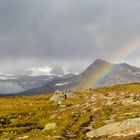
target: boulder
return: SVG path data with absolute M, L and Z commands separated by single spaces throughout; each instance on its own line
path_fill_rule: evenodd
M 55 91 L 54 95 L 49 99 L 52 101 L 60 101 L 65 99 L 65 94 L 59 91 Z
M 50 98 L 50 101 L 55 101 L 59 102 L 68 98 L 74 95 L 73 94 L 72 92 L 67 92 L 55 91 L 54 95 Z
M 118 135 L 124 135 L 123 132 L 126 133 L 126 131 L 129 131 L 128 136 L 129 134 L 133 135 L 133 133 L 140 133 L 140 116 L 139 118 L 129 119 L 125 121 L 121 122 L 112 123 L 99 128 L 91 131 L 86 134 L 88 138 L 94 138 L 94 137 L 98 138 L 98 137 L 110 135 L 111 136 L 115 136 L 115 134 Z

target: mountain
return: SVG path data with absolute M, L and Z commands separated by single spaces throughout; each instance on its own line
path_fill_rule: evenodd
M 21 92 L 17 94 L 12 94 L 15 95 L 28 95 L 46 93 L 53 92 L 57 90 L 61 91 L 76 90 L 90 88 L 103 87 L 110 86 L 118 84 L 123 84 L 136 82 L 140 82 L 140 68 L 139 68 L 132 66 L 129 65 L 125 63 L 115 64 L 99 59 L 97 59 L 94 63 L 90 65 L 87 69 L 78 75 L 74 75 L 67 77 L 63 76 L 60 78 L 54 79 L 43 86 L 38 88 L 30 89 L 26 91 Z
M 35 89 L 42 88 L 44 86 L 49 85 L 47 84 L 54 82 L 52 81 L 63 80 L 68 79 L 76 76 L 77 75 L 70 73 L 72 74 L 67 74 L 62 76 L 58 75 L 45 75 L 35 76 L 25 75 L 11 76 L 1 75 L 0 78 L 0 96 L 7 95 L 9 96 L 14 94 L 16 95 L 17 93 L 24 92 Z
M 94 87 L 101 87 L 114 85 L 118 84 L 122 84 L 134 82 L 139 82 L 140 80 L 140 68 L 134 67 L 129 65 L 125 63 L 117 64 L 110 63 L 100 59 L 97 59 L 94 63 L 89 66 L 84 72 L 79 75 L 80 79 L 81 77 L 80 85 L 82 85 L 81 88 Z
M 45 76 L 47 75 L 42 76 L 38 76 L 22 75 L 14 76 L 0 75 L 0 93 L 3 94 L 8 94 L 20 92 L 35 88 L 40 87 L 41 87 L 49 82 L 50 82 L 54 79 L 56 79 L 59 77 L 57 76 L 52 75 L 50 76 Z
M 27 90 L 41 87 L 53 81 L 53 80 L 64 79 L 71 77 L 73 77 L 74 74 L 65 74 L 63 70 L 60 66 L 56 66 L 52 68 L 48 66 L 45 66 L 41 67 L 34 67 L 27 69 L 16 69 L 11 71 L 7 74 L 8 73 L 0 73 L 0 94 L 9 94 L 22 92 L 27 91 Z

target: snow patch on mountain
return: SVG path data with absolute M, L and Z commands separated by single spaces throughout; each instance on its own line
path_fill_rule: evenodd
M 135 72 L 132 74 L 136 75 L 139 75 L 140 74 L 140 70 L 139 72 Z
M 18 78 L 18 76 L 10 76 L 0 75 L 0 80 L 13 80 Z
M 64 82 L 66 83 L 58 83 L 54 85 L 56 86 L 60 86 L 65 85 L 70 83 L 68 82 Z
M 17 79 L 19 77 L 11 74 L 4 73 L 0 73 L 0 80 L 8 80 Z
M 128 71 L 129 73 L 133 73 L 132 72 L 129 68 Z

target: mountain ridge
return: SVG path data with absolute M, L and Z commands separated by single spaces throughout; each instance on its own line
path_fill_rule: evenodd
M 56 90 L 65 91 L 72 90 L 76 90 L 90 88 L 102 87 L 111 86 L 119 84 L 123 84 L 136 82 L 140 82 L 140 68 L 135 67 L 127 64 L 125 63 L 114 64 L 101 59 L 98 59 L 92 63 L 87 69 L 78 75 L 72 76 L 72 77 L 57 79 L 55 79 L 41 87 L 27 90 L 27 91 L 22 92 L 12 95 L 29 95 L 46 93 L 55 92 Z M 111 68 L 110 72 L 106 70 L 110 69 Z M 107 71 L 108 72 L 104 74 L 105 71 Z M 100 76 L 104 75 L 103 76 L 103 77 Z

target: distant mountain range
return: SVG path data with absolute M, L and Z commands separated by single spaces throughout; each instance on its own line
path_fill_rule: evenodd
M 125 63 L 116 64 L 110 63 L 100 59 L 97 59 L 94 63 L 90 65 L 87 69 L 78 75 L 72 74 L 60 76 L 55 76 L 52 78 L 51 78 L 48 76 L 30 77 L 23 77 L 18 79 L 21 83 L 19 84 L 27 90 L 14 94 L 14 91 L 12 95 L 29 95 L 45 93 L 53 92 L 57 90 L 63 91 L 72 90 L 83 89 L 97 87 L 101 87 L 110 86 L 118 84 L 122 84 L 136 82 L 140 82 L 140 68 L 139 68 L 132 66 L 129 65 Z M 28 80 L 33 82 L 35 84 L 33 84 L 24 81 L 28 81 Z M 58 72 L 62 72 L 60 68 Z
M 49 67 L 45 66 L 47 67 L 34 67 L 30 69 L 21 70 L 17 69 L 12 71 L 10 74 L 4 73 L 0 73 L 0 94 L 8 94 L 17 93 L 29 90 L 30 89 L 38 88 L 43 86 L 49 83 L 54 80 L 61 79 L 63 79 L 71 76 L 75 76 L 75 74 L 65 74 L 63 70 L 60 66 L 54 66 L 53 68 Z

